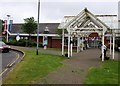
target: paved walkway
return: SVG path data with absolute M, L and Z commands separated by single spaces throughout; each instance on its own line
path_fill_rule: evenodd
M 36 83 L 43 84 L 83 84 L 86 74 L 89 69 L 90 68 L 95 66 L 99 66 L 102 63 L 100 59 L 99 58 L 100 54 L 100 50 L 96 49 L 90 49 L 79 53 L 74 53 L 72 58 L 71 56 L 71 58 L 66 60 L 63 62 L 64 66 L 53 72 L 48 75 L 40 81 Z
M 102 52 L 98 49 L 90 49 L 83 51 L 84 52 L 76 53 L 74 51 L 73 55 L 74 56 L 69 59 L 63 61 L 64 66 L 61 67 L 49 74 L 45 77 L 41 79 L 42 80 L 35 82 L 38 84 L 83 84 L 84 80 L 88 70 L 93 67 L 97 67 L 101 65 L 102 63 L 102 62 L 99 57 L 101 53 Z M 55 50 L 44 50 L 40 48 L 40 50 L 39 48 L 40 52 L 44 53 L 48 53 L 57 55 L 61 55 L 61 51 Z M 13 47 L 16 48 L 23 48 L 25 47 Z M 34 48 L 25 48 L 27 49 L 36 49 Z

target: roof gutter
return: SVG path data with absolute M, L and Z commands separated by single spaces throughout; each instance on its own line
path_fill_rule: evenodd
M 53 36 L 54 37 L 55 36 L 59 37 L 61 35 L 55 34 L 39 34 L 39 36 Z M 10 33 L 8 30 L 8 34 L 12 36 L 16 36 L 19 34 L 15 33 Z M 21 33 L 18 35 L 22 36 L 29 36 L 29 34 L 27 34 Z M 37 36 L 37 34 L 30 34 L 32 36 Z

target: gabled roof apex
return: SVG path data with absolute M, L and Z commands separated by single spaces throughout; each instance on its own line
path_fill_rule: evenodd
M 75 28 L 73 27 L 78 26 L 80 28 L 84 28 L 84 23 L 85 25 L 91 23 L 89 22 L 93 22 L 96 26 L 97 24 L 98 28 L 104 28 L 109 29 L 109 27 L 99 19 L 86 8 L 84 8 L 78 15 L 72 18 L 71 19 L 68 23 L 67 21 L 66 24 L 62 24 L 65 25 L 62 27 L 67 29 L 68 27 L 71 28 Z M 61 26 L 61 24 L 65 22 L 62 22 L 59 26 L 60 28 Z M 89 21 L 88 22 L 88 20 L 89 20 Z
M 86 8 L 83 10 L 86 12 L 88 12 L 88 9 Z

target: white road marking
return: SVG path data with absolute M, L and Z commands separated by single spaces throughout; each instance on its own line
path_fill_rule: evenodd
M 13 53 L 16 53 L 17 57 L 16 60 L 13 61 L 9 66 L 11 67 L 19 58 L 19 54 L 15 52 Z
M 19 58 L 19 54 L 15 52 L 12 52 L 16 54 L 16 60 L 14 60 L 10 65 L 10 62 L 7 66 L 11 67 Z M 0 77 L 9 69 L 7 68 L 2 72 L 0 73 Z M 10 52 L 11 52 L 11 51 L 10 50 Z
M 2 76 L 8 69 L 7 67 L 1 74 L 0 72 L 0 76 Z

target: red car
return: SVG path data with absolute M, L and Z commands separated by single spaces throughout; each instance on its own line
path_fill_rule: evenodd
M 0 41 L 0 52 L 5 53 L 9 52 L 10 48 L 10 46 L 6 45 L 4 42 Z

